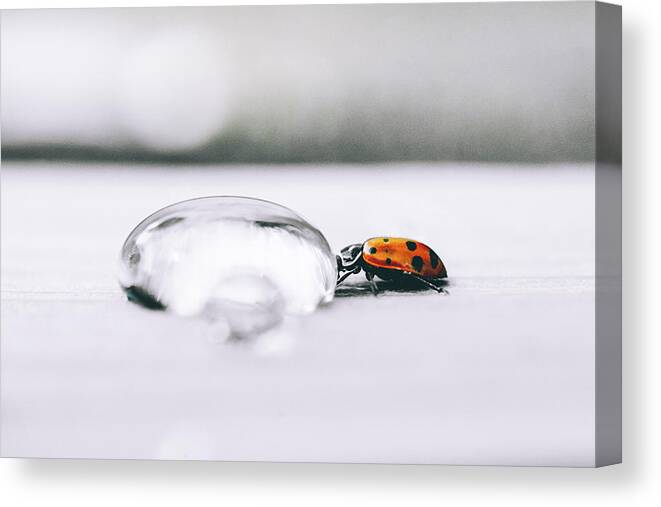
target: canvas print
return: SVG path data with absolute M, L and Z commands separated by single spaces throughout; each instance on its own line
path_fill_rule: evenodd
M 0 453 L 5 457 L 85 458 L 516 465 L 593 467 L 620 462 L 621 216 L 620 7 L 592 2 L 490 3 L 9 10 L 1 12 L 1 260 Z

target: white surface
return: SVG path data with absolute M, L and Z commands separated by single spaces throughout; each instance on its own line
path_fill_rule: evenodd
M 8 456 L 207 459 L 592 466 L 594 459 L 594 170 L 588 166 L 486 167 L 400 164 L 357 166 L 175 167 L 75 164 L 4 164 L 2 172 L 2 453 Z M 126 234 L 144 217 L 167 203 L 209 194 L 250 195 L 285 204 L 310 219 L 326 235 L 333 249 L 377 235 L 410 236 L 432 245 L 449 268 L 449 297 L 432 292 L 339 298 L 321 310 L 250 343 L 214 343 L 212 330 L 197 322 L 145 310 L 125 302 L 116 282 L 118 251 Z M 413 182 L 410 195 L 402 193 L 402 182 Z
M 0 460 L 0 496 L 9 505 L 130 505 L 151 503 L 165 506 L 186 504 L 205 505 L 326 505 L 353 504 L 386 506 L 409 505 L 531 506 L 584 505 L 650 505 L 659 500 L 661 466 L 658 428 L 661 424 L 661 405 L 657 390 L 661 384 L 661 374 L 657 364 L 661 355 L 659 297 L 661 242 L 658 232 L 661 202 L 658 198 L 661 174 L 653 168 L 661 166 L 655 127 L 660 98 L 653 92 L 661 87 L 661 74 L 657 57 L 661 47 L 661 33 L 657 28 L 661 8 L 658 3 L 640 0 L 626 0 L 624 9 L 625 73 L 625 154 L 626 158 L 624 214 L 625 284 L 625 357 L 625 464 L 596 470 L 387 466 L 300 465 L 196 462 L 133 462 L 41 460 Z M 0 3 L 20 8 L 31 5 L 54 6 L 50 1 L 16 0 Z M 87 2 L 68 1 L 57 5 L 91 5 Z M 179 0 L 179 4 L 225 3 Z M 127 2 L 93 2 L 97 5 L 137 3 Z

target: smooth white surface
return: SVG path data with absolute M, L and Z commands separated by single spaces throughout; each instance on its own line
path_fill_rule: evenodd
M 163 505 L 307 505 L 468 505 L 539 506 L 576 505 L 650 505 L 659 500 L 661 467 L 659 433 L 661 408 L 658 388 L 661 384 L 659 368 L 661 324 L 658 295 L 661 243 L 658 232 L 661 202 L 658 198 L 661 183 L 657 125 L 661 77 L 657 56 L 661 50 L 661 32 L 657 29 L 661 8 L 656 1 L 626 0 L 624 14 L 625 171 L 624 176 L 624 269 L 624 371 L 625 463 L 618 466 L 598 470 L 385 466 L 304 465 L 171 462 L 133 462 L 34 460 L 3 460 L 0 464 L 0 496 L 9 505 Z M 54 5 L 51 1 L 2 1 L 2 6 Z M 91 3 L 68 1 L 57 5 L 83 6 Z M 223 3 L 179 0 L 178 4 Z M 117 5 L 136 2 L 112 2 Z M 144 5 L 163 2 L 140 2 Z M 110 2 L 93 2 L 103 6 Z
M 0 444 L 6 456 L 210 459 L 296 461 L 594 466 L 594 170 L 590 165 L 539 166 L 428 164 L 370 164 L 362 166 L 141 166 L 130 164 L 7 163 L 2 168 L 2 428 Z M 117 255 L 126 233 L 147 215 L 166 204 L 209 194 L 252 196 L 287 205 L 325 233 L 333 251 L 375 235 L 410 236 L 433 246 L 448 267 L 450 296 L 428 292 L 341 297 L 308 316 L 296 318 L 252 343 L 213 343 L 214 330 L 193 321 L 142 309 L 125 302 L 117 283 Z M 405 181 L 424 183 L 411 186 L 411 198 L 401 192 Z M 219 250 L 246 246 L 218 242 Z M 287 274 L 295 278 L 301 263 Z

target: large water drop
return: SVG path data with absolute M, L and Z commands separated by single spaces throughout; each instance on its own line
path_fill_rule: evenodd
M 254 335 L 275 326 L 287 315 L 299 315 L 311 312 L 320 304 L 332 300 L 337 276 L 336 260 L 324 236 L 303 218 L 288 208 L 268 201 L 244 197 L 207 197 L 180 202 L 159 210 L 142 221 L 130 234 L 121 249 L 120 283 L 132 301 L 154 308 L 163 308 L 181 316 L 201 316 L 212 319 L 220 319 L 230 335 L 237 336 Z

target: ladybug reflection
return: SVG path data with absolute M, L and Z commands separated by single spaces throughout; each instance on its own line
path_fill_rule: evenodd
M 444 292 L 439 280 L 447 277 L 446 268 L 437 254 L 428 246 L 418 241 L 406 238 L 377 237 L 369 239 L 361 244 L 353 244 L 344 248 L 337 257 L 338 271 L 338 285 L 351 275 L 363 271 L 375 295 L 378 290 L 374 279 L 375 275 L 384 280 L 416 280 L 421 284 L 438 292 Z

